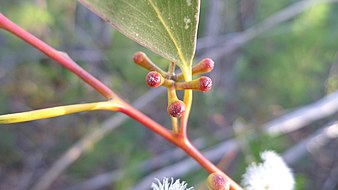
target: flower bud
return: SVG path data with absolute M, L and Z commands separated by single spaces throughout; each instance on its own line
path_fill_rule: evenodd
M 195 74 L 199 74 L 211 72 L 213 70 L 214 66 L 214 61 L 209 58 L 206 58 L 204 59 L 197 64 L 193 66 L 192 71 L 193 75 Z
M 201 78 L 200 76 L 199 83 L 199 87 L 202 92 L 206 92 L 210 90 L 212 86 L 212 81 L 209 77 L 203 76 Z
M 176 101 L 175 101 L 168 106 L 168 113 L 173 117 L 180 118 L 184 113 L 186 109 L 185 105 L 183 101 L 178 100 Z
M 219 173 L 213 173 L 209 175 L 207 180 L 208 184 L 208 189 L 211 190 L 229 190 L 230 188 L 230 184 L 228 180 L 227 180 L 225 176 Z
M 149 72 L 146 76 L 146 82 L 148 85 L 149 86 L 153 88 L 156 88 L 162 84 L 164 80 L 163 79 L 163 78 L 160 73 L 159 73 L 155 71 L 153 71 Z
M 133 59 L 136 64 L 141 65 L 142 63 L 143 62 L 144 62 L 146 55 L 142 52 L 137 52 L 136 54 L 135 52 Z
M 133 59 L 136 64 L 150 71 L 156 71 L 162 74 L 163 74 L 167 73 L 165 72 L 154 64 L 147 56 L 145 53 L 141 52 L 137 52 L 136 54 L 135 52 Z
M 210 90 L 212 86 L 212 81 L 209 77 L 203 76 L 199 78 L 191 81 L 185 82 L 176 82 L 175 85 L 175 89 L 178 90 L 184 90 L 188 89 L 195 90 L 199 90 L 203 92 L 206 92 Z
M 209 58 L 206 58 L 204 59 L 197 64 L 193 66 L 192 71 L 192 73 L 193 77 L 195 75 L 201 74 L 208 73 L 212 71 L 214 67 L 214 61 Z M 183 75 L 181 72 L 178 76 L 177 74 L 177 80 L 179 81 L 183 80 Z
M 175 86 L 172 84 L 171 86 L 167 88 L 168 92 L 168 106 L 167 110 L 169 114 L 173 117 L 177 118 L 181 117 L 184 113 L 186 109 L 185 104 L 184 102 L 178 99 L 176 92 Z
M 149 86 L 153 88 L 157 88 L 159 86 L 163 86 L 168 87 L 168 88 L 174 84 L 174 81 L 172 80 L 167 79 L 162 76 L 159 72 L 155 71 L 150 71 L 146 76 L 146 82 L 148 85 Z

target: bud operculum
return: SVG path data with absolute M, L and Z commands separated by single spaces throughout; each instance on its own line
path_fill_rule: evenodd
M 174 81 L 172 80 L 167 79 L 162 76 L 159 72 L 155 71 L 150 71 L 146 76 L 146 81 L 147 85 L 153 88 L 156 88 L 160 86 L 164 86 L 169 88 L 170 87 L 174 84 Z
M 217 173 L 213 173 L 209 175 L 207 180 L 208 184 L 208 189 L 211 190 L 229 190 L 230 188 L 230 184 L 229 182 L 223 174 Z
M 192 73 L 196 75 L 197 74 L 199 74 L 208 73 L 212 71 L 214 67 L 214 61 L 209 58 L 206 58 L 204 59 L 193 67 L 192 69 Z
M 168 112 L 172 117 L 179 118 L 185 113 L 186 109 L 184 102 L 180 100 L 178 100 L 172 103 L 168 106 Z
M 161 74 L 156 71 L 153 71 L 149 72 L 146 76 L 146 82 L 150 87 L 155 88 L 161 85 L 162 85 L 163 81 L 164 81 L 162 76 L 161 75 Z
M 176 82 L 175 85 L 175 89 L 178 90 L 187 90 L 185 89 L 198 90 L 204 92 L 206 92 L 210 90 L 212 86 L 212 81 L 209 77 L 203 76 L 199 78 L 191 81 L 183 82 Z
M 138 52 L 134 54 L 133 59 L 136 64 L 141 65 L 142 65 L 142 61 L 143 63 L 146 56 L 143 52 Z
M 167 73 L 165 72 L 156 65 L 149 59 L 145 53 L 141 52 L 137 52 L 136 54 L 135 52 L 133 59 L 135 64 L 136 64 L 150 71 L 156 71 L 162 74 L 163 75 Z
M 206 92 L 210 90 L 212 86 L 212 81 L 209 77 L 203 76 L 199 78 L 199 87 L 202 92 Z
M 208 73 L 212 71 L 214 67 L 214 61 L 209 58 L 206 58 L 204 59 L 192 67 L 192 75 L 195 76 L 195 75 Z M 177 80 L 180 81 L 184 79 L 183 74 L 181 73 L 177 75 Z

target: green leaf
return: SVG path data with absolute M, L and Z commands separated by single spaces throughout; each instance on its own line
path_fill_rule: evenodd
M 190 68 L 195 52 L 197 27 L 199 18 L 199 12 L 200 0 L 78 0 L 84 5 L 108 22 L 113 25 L 113 27 L 125 35 L 147 48 L 167 59 L 176 63 L 181 67 Z

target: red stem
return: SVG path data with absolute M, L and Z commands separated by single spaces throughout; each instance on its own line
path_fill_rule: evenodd
M 125 114 L 139 122 L 154 132 L 163 137 L 172 143 L 176 145 L 178 145 L 178 144 L 177 140 L 172 132 L 148 117 L 144 114 L 127 103 L 123 101 L 121 101 L 122 106 L 121 107 L 119 110 L 120 112 L 125 113 Z
M 88 84 L 91 86 L 104 96 L 109 99 L 117 97 L 117 95 L 113 92 L 105 85 L 82 68 L 73 61 L 68 55 L 53 48 L 34 36 L 12 22 L 6 17 L 0 13 L 0 27 L 13 34 L 25 41 L 59 63 L 75 74 Z
M 242 187 L 233 180 L 217 167 L 201 154 L 199 150 L 194 146 L 188 138 L 186 138 L 185 141 L 185 143 L 180 146 L 183 150 L 193 158 L 204 168 L 211 174 L 212 173 L 218 173 L 222 174 L 226 177 L 230 184 L 230 190 L 242 190 Z
M 185 138 L 188 139 L 187 134 L 187 127 L 190 114 L 190 112 L 192 104 L 192 96 L 193 98 L 192 90 L 184 90 L 184 101 L 186 108 L 186 110 L 180 121 L 180 129 L 179 133 Z M 191 67 L 182 67 L 181 69 L 184 76 L 184 81 L 191 81 L 192 79 L 192 72 Z

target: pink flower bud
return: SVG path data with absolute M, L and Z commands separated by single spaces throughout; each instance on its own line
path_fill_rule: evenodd
M 136 54 L 135 52 L 133 59 L 135 63 L 136 64 L 150 71 L 156 71 L 162 74 L 167 73 L 165 72 L 156 65 L 149 59 L 145 53 L 141 52 L 137 52 Z
M 200 76 L 199 83 L 199 87 L 201 88 L 199 88 L 202 92 L 206 92 L 210 90 L 212 86 L 212 81 L 209 77 L 203 76 L 201 78 Z
M 229 190 L 230 188 L 230 184 L 229 182 L 224 175 L 217 173 L 213 173 L 209 175 L 207 180 L 208 182 L 208 186 L 209 190 Z
M 186 109 L 185 105 L 182 101 L 178 100 L 172 103 L 168 106 L 168 113 L 173 117 L 179 118 L 180 117 L 183 115 Z
M 214 67 L 214 61 L 209 58 L 206 58 L 204 59 L 192 67 L 192 74 L 193 76 L 201 74 L 208 73 L 212 71 Z M 176 80 L 179 81 L 183 80 L 184 78 L 182 73 L 181 73 L 176 76 Z
M 159 86 L 163 83 L 163 79 L 160 73 L 159 73 L 155 71 L 151 71 L 153 72 L 149 72 L 146 76 L 146 82 L 148 85 L 149 86 L 153 88 L 157 88 Z
M 214 61 L 209 58 L 206 58 L 204 59 L 199 63 L 193 67 L 192 72 L 197 74 L 200 73 L 207 73 L 212 71 L 214 67 Z
M 146 55 L 142 52 L 137 52 L 136 54 L 135 52 L 133 59 L 136 64 L 140 65 L 144 60 Z

